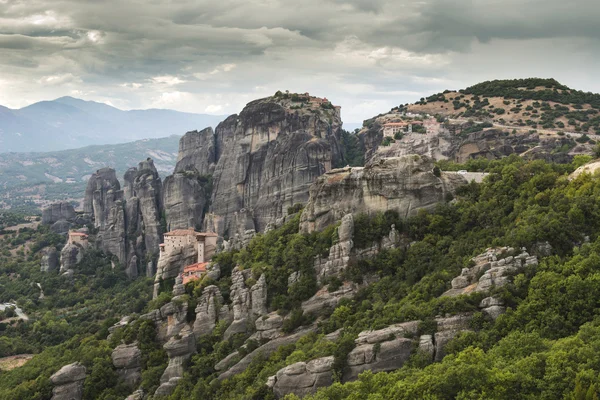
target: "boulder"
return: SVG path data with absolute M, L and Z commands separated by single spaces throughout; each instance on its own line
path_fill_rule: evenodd
M 86 367 L 77 362 L 63 367 L 49 378 L 54 386 L 52 400 L 80 400 L 83 396 L 83 386 L 86 375 Z
M 312 360 L 307 363 L 303 362 L 299 362 L 288 366 L 278 371 L 275 377 L 271 377 L 271 384 L 276 398 L 283 398 L 288 394 L 292 393 L 300 397 L 315 393 L 319 388 L 328 386 L 333 383 L 333 369 L 334 357 L 330 356 Z
M 194 334 L 188 326 L 176 336 L 172 337 L 163 347 L 167 353 L 169 360 L 168 366 L 163 373 L 160 380 L 161 384 L 155 393 L 155 396 L 165 396 L 170 394 L 174 389 L 178 381 L 182 378 L 188 363 L 193 354 L 196 352 L 196 339 Z
M 136 343 L 127 345 L 123 344 L 116 347 L 111 354 L 112 361 L 120 378 L 124 381 L 127 386 L 131 388 L 135 388 L 141 383 L 141 352 Z

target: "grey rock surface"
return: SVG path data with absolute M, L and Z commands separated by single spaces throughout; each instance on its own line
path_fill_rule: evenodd
M 59 260 L 59 254 L 54 247 L 45 247 L 41 252 L 42 254 L 40 270 L 43 272 L 49 272 L 58 270 L 60 265 Z
M 418 210 L 434 208 L 436 204 L 445 201 L 447 193 L 453 193 L 457 187 L 468 182 L 459 174 L 442 174 L 440 178 L 433 174 L 434 163 L 430 158 L 416 155 L 407 156 L 384 159 L 368 164 L 364 167 L 344 168 L 332 170 L 319 177 L 310 189 L 310 197 L 301 217 L 301 230 L 306 233 L 322 230 L 327 226 L 341 220 L 346 214 L 371 213 L 380 211 L 395 210 L 403 217 L 414 215 Z
M 330 356 L 312 360 L 308 362 L 299 362 L 288 366 L 278 371 L 273 380 L 272 386 L 275 395 L 278 399 L 284 397 L 288 394 L 292 393 L 300 397 L 315 393 L 319 388 L 328 386 L 333 383 L 333 370 L 334 357 Z
M 342 161 L 339 143 L 341 120 L 336 110 L 319 108 L 312 111 L 308 109 L 292 109 L 289 100 L 273 97 L 250 102 L 239 115 L 232 115 L 216 127 L 217 164 L 214 173 L 214 190 L 210 209 L 212 225 L 220 235 L 233 232 L 232 223 L 234 213 L 244 209 L 252 210 L 255 232 L 264 231 L 267 225 L 286 215 L 288 207 L 307 201 L 309 187 L 318 176 L 331 169 L 331 165 Z
M 139 385 L 141 381 L 141 358 L 142 354 L 136 342 L 128 345 L 124 344 L 117 346 L 113 351 L 111 355 L 112 361 L 120 378 L 124 381 L 126 385 L 133 389 Z
M 73 206 L 70 202 L 62 201 L 50 205 L 42 210 L 42 224 L 47 225 L 51 225 L 61 220 L 66 221 L 73 221 L 75 218 L 75 211 Z
M 52 400 L 80 400 L 83 396 L 83 386 L 86 375 L 86 368 L 81 364 L 76 362 L 62 367 L 62 368 L 50 377 L 50 380 L 54 386 Z

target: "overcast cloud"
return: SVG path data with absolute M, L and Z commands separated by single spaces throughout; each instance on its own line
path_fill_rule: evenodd
M 577 89 L 600 92 L 600 80 L 596 79 L 600 57 L 600 0 L 422 0 L 301 0 L 199 0 L 136 0 L 0 0 L 0 104 L 13 108 L 66 95 L 105 102 L 123 109 L 158 107 L 199 113 L 228 114 L 238 112 L 250 100 L 287 89 L 325 96 L 341 106 L 344 122 L 356 122 L 437 91 L 462 88 L 482 80 L 537 76 L 554 78 Z

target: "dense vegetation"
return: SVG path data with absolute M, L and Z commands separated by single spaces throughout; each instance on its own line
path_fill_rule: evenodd
M 510 157 L 497 161 L 478 159 L 452 168 L 490 172 L 483 184 L 470 183 L 434 210 L 404 220 L 394 212 L 355 216 L 355 248 L 368 249 L 388 234 L 393 224 L 406 246 L 382 251 L 374 258 L 354 261 L 343 278 L 357 282 L 376 275 L 377 281 L 319 316 L 303 315 L 298 305 L 317 291 L 312 261 L 315 256 L 325 256 L 337 237 L 335 225 L 320 233 L 305 235 L 298 232 L 298 207 L 291 208 L 287 223 L 269 233 L 257 235 L 244 250 L 219 253 L 218 258 L 223 277 L 215 283 L 206 279 L 187 284 L 187 296 L 194 303 L 208 284 L 217 284 L 229 302 L 230 271 L 237 265 L 253 272 L 251 280 L 267 275 L 269 308 L 287 316 L 285 329 L 289 332 L 301 325 L 317 324 L 318 330 L 266 357 L 257 357 L 243 373 L 219 382 L 214 365 L 236 349 L 240 358 L 261 345 L 240 334 L 223 341 L 224 324 L 219 323 L 212 335 L 201 337 L 186 374 L 169 399 L 273 399 L 273 394 L 265 385 L 267 378 L 285 365 L 326 355 L 335 355 L 335 376 L 339 379 L 345 367 L 345 358 L 360 330 L 381 328 L 400 321 L 421 320 L 420 333 L 433 333 L 436 329 L 434 316 L 474 311 L 473 331 L 459 335 L 446 349 L 449 354 L 442 362 L 433 364 L 415 355 L 405 367 L 393 373 L 363 374 L 358 381 L 324 388 L 313 399 L 459 398 L 464 399 L 554 398 L 593 399 L 599 387 L 600 280 L 600 175 L 583 175 L 570 181 L 567 176 L 586 159 L 580 157 L 568 166 Z M 142 311 L 148 299 L 149 282 L 142 280 L 130 283 L 109 268 L 109 260 L 100 253 L 89 253 L 73 285 L 37 271 L 38 253 L 33 249 L 23 252 L 18 270 L 22 280 L 5 280 L 18 271 L 8 256 L 2 260 L 2 283 L 33 317 L 32 323 L 6 328 L 13 341 L 15 329 L 21 329 L 25 346 L 40 354 L 24 367 L 0 374 L 0 398 L 47 398 L 51 387 L 47 377 L 61 366 L 78 359 L 89 367 L 85 399 L 121 399 L 126 392 L 119 384 L 109 358 L 111 349 L 120 342 L 140 342 L 144 367 L 142 387 L 152 393 L 167 362 L 164 352 L 153 336 L 154 328 L 149 321 L 137 321 L 107 339 L 107 327 L 121 315 Z M 494 321 L 477 312 L 483 293 L 455 298 L 439 297 L 473 256 L 492 246 L 524 247 L 535 252 L 536 244 L 546 242 L 552 246 L 553 255 L 542 258 L 538 268 L 527 268 L 513 277 L 513 283 L 493 292 L 509 306 L 509 311 Z M 60 240 L 43 229 L 23 232 L 3 240 L 11 249 L 27 235 L 37 246 L 60 245 Z M 48 286 L 48 298 L 40 301 L 30 283 L 38 281 Z M 342 328 L 344 333 L 335 341 L 328 341 L 324 335 Z M 293 271 L 301 274 L 297 283 L 288 288 L 288 277 Z M 329 287 L 341 284 L 332 280 Z M 147 307 L 159 307 L 157 301 Z

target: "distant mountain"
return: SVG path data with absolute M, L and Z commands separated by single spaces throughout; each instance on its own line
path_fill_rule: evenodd
M 89 176 L 98 169 L 108 166 L 114 168 L 120 179 L 129 167 L 137 166 L 139 162 L 149 157 L 153 159 L 158 171 L 163 178 L 172 173 L 178 156 L 179 136 L 174 135 L 169 137 L 157 139 L 147 139 L 126 143 L 110 145 L 94 145 L 81 148 L 50 152 L 26 153 L 0 153 L 0 209 L 9 206 L 19 206 L 30 200 L 40 205 L 55 200 L 77 200 L 82 198 Z
M 0 153 L 11 152 L 51 151 L 69 149 L 98 144 L 99 145 L 121 143 L 143 139 L 164 137 L 172 135 L 181 135 L 188 131 L 216 125 L 227 116 L 186 113 L 171 110 L 155 109 L 123 111 L 105 104 L 71 97 L 62 97 L 52 101 L 42 101 L 20 109 L 15 110 L 0 106 Z

